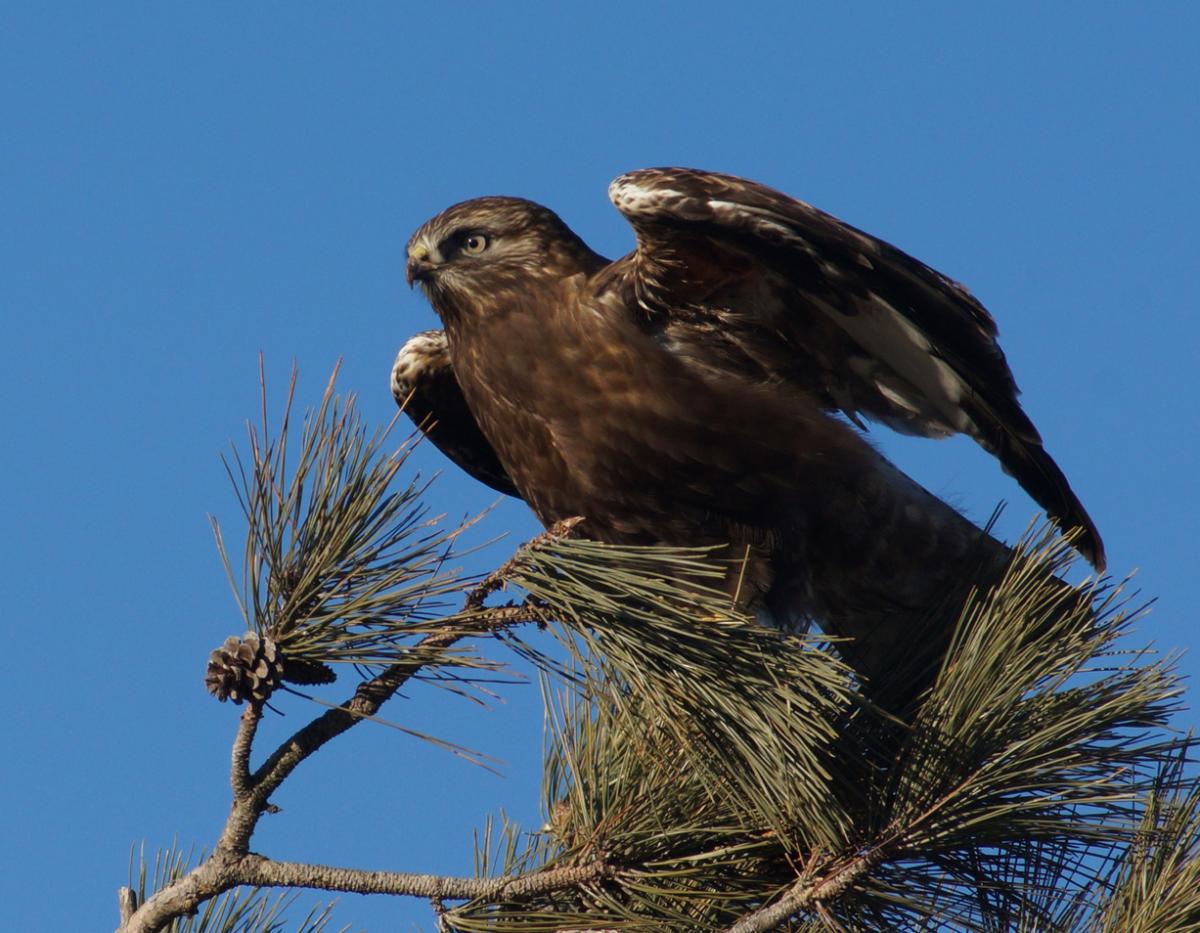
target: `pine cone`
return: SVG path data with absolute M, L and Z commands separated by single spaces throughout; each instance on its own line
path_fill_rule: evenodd
M 205 679 L 207 690 L 223 702 L 229 699 L 238 705 L 248 699 L 264 703 L 279 683 L 283 667 L 282 657 L 274 641 L 268 637 L 249 631 L 241 638 L 231 636 L 225 640 L 224 644 L 209 655 Z

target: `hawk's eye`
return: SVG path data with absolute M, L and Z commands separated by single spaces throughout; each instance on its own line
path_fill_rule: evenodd
M 487 237 L 479 233 L 474 233 L 464 237 L 462 248 L 463 252 L 470 255 L 476 255 L 480 254 L 486 250 L 489 244 Z

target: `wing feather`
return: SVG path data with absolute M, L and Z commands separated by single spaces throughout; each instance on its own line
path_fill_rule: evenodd
M 1095 527 L 1019 403 L 1017 386 L 999 344 L 994 319 L 966 288 L 891 245 L 773 189 L 736 177 L 685 169 L 636 170 L 614 180 L 609 197 L 636 229 L 638 250 L 616 264 L 646 320 L 686 356 L 717 370 L 756 371 L 758 377 L 814 394 L 856 420 L 859 413 L 909 433 L 938 436 L 962 431 L 978 441 L 1058 523 L 1077 532 L 1076 546 L 1098 569 L 1104 566 L 1103 544 Z

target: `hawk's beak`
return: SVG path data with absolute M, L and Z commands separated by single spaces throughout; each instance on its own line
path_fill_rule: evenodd
M 430 251 L 426 246 L 418 244 L 408 248 L 408 260 L 406 268 L 406 277 L 408 285 L 412 287 L 415 281 L 425 281 L 430 278 L 436 265 Z

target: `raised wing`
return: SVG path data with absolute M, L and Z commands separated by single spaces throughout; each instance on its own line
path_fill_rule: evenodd
M 400 349 L 391 372 L 391 390 L 396 402 L 420 430 L 454 463 L 473 477 L 501 493 L 520 498 L 491 445 L 481 431 L 467 404 L 453 370 L 445 333 L 439 329 L 417 333 Z
M 613 181 L 609 197 L 636 229 L 638 249 L 612 270 L 636 300 L 646 324 L 682 357 L 718 372 L 737 372 L 787 389 L 807 392 L 858 422 L 860 414 L 902 431 L 930 437 L 965 432 L 985 447 L 1062 528 L 1078 529 L 1075 546 L 1099 570 L 1105 565 L 1103 546 L 1096 528 L 1017 400 L 1018 389 L 999 345 L 994 319 L 965 288 L 892 246 L 778 191 L 735 177 L 686 169 L 669 168 L 634 171 Z

